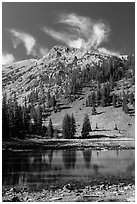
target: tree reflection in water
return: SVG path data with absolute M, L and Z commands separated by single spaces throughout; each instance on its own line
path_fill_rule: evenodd
M 118 150 L 116 152 L 118 158 L 119 154 L 119 151 Z
M 8 153 L 3 153 L 3 158 L 2 156 L 3 161 L 2 166 L 2 180 L 3 184 L 8 185 L 15 185 L 19 183 L 20 182 L 24 183 L 26 179 L 27 172 L 29 168 L 29 165 L 27 161 L 28 161 L 28 157 L 24 157 L 24 154 L 20 152 L 6 152 Z
M 83 155 L 85 162 L 86 168 L 89 168 L 90 167 L 91 157 L 92 153 L 92 149 L 87 149 L 83 150 Z
M 48 155 L 50 167 L 51 167 L 53 156 L 54 151 L 52 150 L 48 150 L 47 155 Z
M 62 152 L 63 162 L 66 169 L 74 169 L 75 168 L 76 156 L 76 150 L 63 150 Z
M 95 164 L 93 166 L 94 173 L 96 174 L 100 173 L 98 172 L 99 168 L 99 165 Z

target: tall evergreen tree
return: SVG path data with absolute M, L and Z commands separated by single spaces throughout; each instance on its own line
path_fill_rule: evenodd
M 110 105 L 110 85 L 111 84 L 107 83 L 106 90 L 106 105 Z
M 87 113 L 84 118 L 82 129 L 81 133 L 83 138 L 87 137 L 88 136 L 90 131 L 91 131 L 91 127 L 89 117 Z
M 74 138 L 76 131 L 76 124 L 75 119 L 73 114 L 72 113 L 71 118 L 70 125 L 71 123 L 70 128 L 71 134 L 71 138 Z
M 96 105 L 96 95 L 94 90 L 91 95 L 92 107 L 95 107 Z
M 19 106 L 17 101 L 16 94 L 14 94 L 13 101 L 13 114 L 14 112 L 13 121 L 13 133 L 14 135 L 12 136 L 17 137 L 18 137 L 22 134 L 20 134 L 23 128 L 23 126 L 22 128 L 23 124 L 22 111 L 21 106 Z
M 99 89 L 98 89 L 96 93 L 96 100 L 98 107 L 100 105 L 101 97 L 101 93 Z
M 63 137 L 67 139 L 71 137 L 71 127 L 70 129 L 71 125 L 71 119 L 69 115 L 67 114 L 66 114 L 63 119 L 62 128 L 63 133 Z
M 50 118 L 47 130 L 47 133 L 49 138 L 53 138 L 53 135 L 54 131 L 51 118 Z
M 42 109 L 40 105 L 38 103 L 38 105 L 35 110 L 35 122 L 37 130 L 37 133 L 41 133 L 42 129 Z
M 132 91 L 129 95 L 129 101 L 132 106 L 134 102 L 134 93 Z
M 3 97 L 2 106 L 2 139 L 4 140 L 8 140 L 9 138 L 9 122 L 8 113 L 7 98 L 6 93 Z
M 113 94 L 113 100 L 112 98 L 113 107 L 116 108 L 116 96 L 117 95 Z
M 123 97 L 123 101 L 122 108 L 123 110 L 127 115 L 128 111 L 127 100 L 127 96 L 124 92 Z
M 56 100 L 54 94 L 52 97 L 52 106 L 55 107 L 56 105 Z
M 23 107 L 22 113 L 23 111 L 23 129 L 24 133 L 29 133 L 29 129 L 30 119 L 29 111 L 26 105 Z
M 106 100 L 104 92 L 104 89 L 102 89 L 101 92 L 101 105 L 103 108 L 106 104 Z
M 62 125 L 63 135 L 63 137 L 69 139 L 73 139 L 75 135 L 76 131 L 76 124 L 75 119 L 72 113 L 71 117 L 69 114 L 66 114 L 64 117 Z

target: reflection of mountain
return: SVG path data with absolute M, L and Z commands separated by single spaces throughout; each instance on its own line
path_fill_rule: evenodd
M 72 169 L 73 168 L 74 169 L 75 168 L 76 156 L 76 150 L 63 150 L 62 153 L 63 160 L 65 168 L 68 169 Z
M 86 168 L 89 168 L 90 167 L 90 163 L 91 159 L 92 151 L 91 149 L 86 149 L 84 150 L 83 151 L 83 155 L 85 162 Z

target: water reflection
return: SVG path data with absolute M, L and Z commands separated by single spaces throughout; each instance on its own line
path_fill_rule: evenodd
M 93 168 L 95 174 L 96 176 L 99 172 L 99 165 L 95 164 L 94 163 Z
M 91 160 L 92 153 L 92 149 L 86 149 L 84 150 L 83 151 L 83 156 L 85 161 L 85 165 L 87 169 L 88 167 L 89 169 Z
M 54 151 L 52 150 L 48 150 L 49 163 L 51 167 L 51 165 L 53 157 L 53 155 Z
M 64 165 L 66 169 L 74 169 L 75 168 L 76 156 L 76 150 L 63 150 L 62 154 Z
M 47 181 L 56 180 L 57 181 L 67 179 L 83 179 L 83 180 L 87 179 L 101 175 L 107 176 L 108 175 L 122 175 L 123 177 L 132 176 L 134 177 L 135 171 L 135 159 L 134 150 L 104 151 L 96 151 L 91 149 L 79 150 L 72 150 L 66 149 L 68 150 L 48 150 L 40 152 L 3 152 L 2 159 L 2 179 L 3 185 L 29 184 L 46 183 Z

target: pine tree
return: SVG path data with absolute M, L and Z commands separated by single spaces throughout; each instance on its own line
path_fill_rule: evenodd
M 110 86 L 110 87 L 111 92 L 114 88 L 114 79 L 112 75 L 110 73 L 110 80 L 109 78 Z
M 76 131 L 76 124 L 75 119 L 73 114 L 71 115 L 71 119 L 70 124 L 71 122 L 70 128 L 71 134 L 71 138 L 74 138 Z
M 89 107 L 88 99 L 86 99 L 86 107 Z
M 127 100 L 127 96 L 124 92 L 123 98 L 123 102 L 122 107 L 123 110 L 127 115 L 128 111 Z
M 39 104 L 38 105 L 36 109 L 35 108 L 36 118 L 35 119 L 36 123 L 37 133 L 41 133 L 42 129 L 42 110 Z
M 63 137 L 67 139 L 70 138 L 71 138 L 71 118 L 67 113 L 64 117 L 62 125 Z
M 29 133 L 29 129 L 30 119 L 29 111 L 27 107 L 26 108 L 26 104 L 23 108 L 23 129 L 24 133 Z
M 9 138 L 9 122 L 8 113 L 7 98 L 6 93 L 3 97 L 2 106 L 2 139 L 4 140 L 8 140 Z
M 56 127 L 54 130 L 54 135 L 53 133 L 54 138 L 58 138 L 58 129 Z
M 129 95 L 129 101 L 132 106 L 134 102 L 134 95 L 132 91 Z
M 47 97 L 47 101 L 48 107 L 51 107 L 51 96 L 49 91 L 48 90 Z
M 106 105 L 110 105 L 110 87 L 109 83 L 107 83 L 106 90 Z
M 112 98 L 113 107 L 116 108 L 116 96 L 117 95 L 113 94 L 113 100 Z
M 91 95 L 91 99 L 92 107 L 95 107 L 96 105 L 96 95 L 94 91 L 93 91 Z
M 22 115 L 23 115 L 22 111 L 22 107 L 18 105 L 17 108 L 15 115 L 15 129 L 14 133 L 15 131 L 15 136 L 16 136 L 21 139 L 25 138 L 23 136 L 23 119 Z
M 84 118 L 83 126 L 82 129 L 81 133 L 83 138 L 87 137 L 88 136 L 90 131 L 91 131 L 91 127 L 89 117 L 87 113 Z
M 96 115 L 97 114 L 96 107 L 94 105 L 92 108 L 92 115 Z
M 106 104 L 106 99 L 104 94 L 104 90 L 102 88 L 101 93 L 101 105 L 103 108 Z
M 96 93 L 96 100 L 98 107 L 100 105 L 101 97 L 101 93 L 99 89 L 98 89 Z
M 52 106 L 55 107 L 56 105 L 56 100 L 54 94 L 52 97 Z
M 14 116 L 13 121 L 13 133 L 14 135 L 12 136 L 16 137 L 20 137 L 23 135 L 21 135 L 23 128 L 23 121 L 22 114 L 22 110 L 21 106 L 19 106 L 17 101 L 16 94 L 14 94 L 13 103 L 13 112 Z
M 13 137 L 14 133 L 14 111 L 13 107 L 14 109 L 13 104 L 12 98 L 9 98 L 8 103 L 8 111 L 9 125 L 9 137 Z
M 47 133 L 49 138 L 53 138 L 53 135 L 54 131 L 51 118 L 50 118 L 47 130 Z

